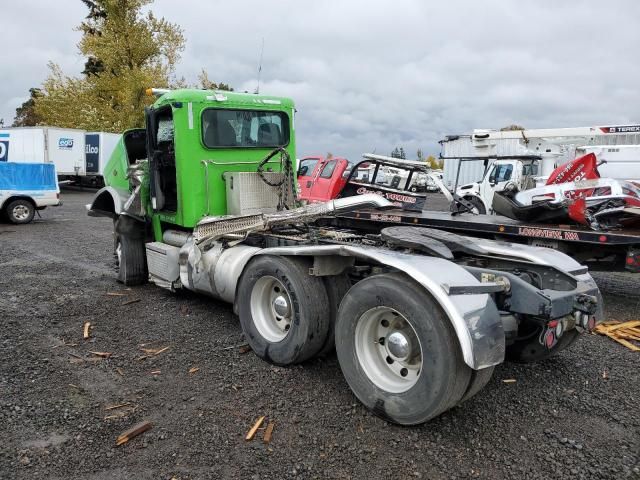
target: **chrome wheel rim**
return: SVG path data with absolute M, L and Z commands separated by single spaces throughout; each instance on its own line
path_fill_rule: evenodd
M 118 241 L 115 252 L 116 253 L 116 257 L 117 267 L 120 267 L 121 263 L 122 253 L 122 246 L 120 241 Z
M 357 321 L 355 333 L 355 344 L 356 354 L 361 367 L 371 382 L 383 390 L 392 393 L 402 393 L 413 387 L 418 381 L 422 368 L 423 356 L 420 342 L 414 329 L 404 316 L 392 308 L 386 307 L 376 307 L 365 312 Z
M 15 219 L 19 221 L 22 221 L 28 219 L 30 211 L 28 207 L 24 205 L 18 205 L 13 208 L 12 214 Z
M 274 343 L 282 341 L 288 334 L 291 328 L 293 313 L 291 298 L 289 293 L 283 284 L 277 278 L 270 276 L 265 276 L 258 279 L 253 288 L 250 299 L 250 307 L 254 325 L 260 334 L 268 341 Z

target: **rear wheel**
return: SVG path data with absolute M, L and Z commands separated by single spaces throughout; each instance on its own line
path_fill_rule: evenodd
M 304 259 L 293 259 L 286 257 L 260 255 L 253 259 L 247 266 L 239 282 L 237 303 L 241 326 L 248 343 L 256 354 L 265 360 L 278 365 L 288 365 L 302 362 L 316 355 L 324 345 L 328 335 L 330 320 L 327 314 L 328 297 L 322 280 L 308 274 L 310 263 Z
M 352 287 L 341 302 L 336 327 L 336 349 L 340 365 L 347 382 L 359 400 L 376 414 L 392 422 L 408 425 L 423 423 L 459 403 L 470 385 L 471 370 L 463 361 L 461 349 L 451 323 L 427 291 L 400 272 L 369 277 Z
M 16 224 L 27 224 L 33 220 L 35 213 L 35 208 L 32 202 L 25 199 L 18 199 L 9 203 L 6 208 L 6 214 L 10 222 Z
M 351 281 L 346 273 L 341 275 L 322 277 L 328 298 L 329 329 L 327 337 L 324 345 L 318 355 L 326 355 L 335 349 L 335 325 L 338 312 L 341 301 L 352 286 Z

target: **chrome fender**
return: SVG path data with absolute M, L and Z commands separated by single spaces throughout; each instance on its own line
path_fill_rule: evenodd
M 476 370 L 503 363 L 505 354 L 505 341 L 502 323 L 496 305 L 487 293 L 450 295 L 447 291 L 449 286 L 481 286 L 480 282 L 463 268 L 452 262 L 438 258 L 366 247 L 346 245 L 327 245 L 323 246 L 304 246 L 278 247 L 256 250 L 255 255 L 312 256 L 335 255 L 360 258 L 392 267 L 405 273 L 421 285 L 431 294 L 441 307 L 455 330 L 465 363 L 470 367 Z

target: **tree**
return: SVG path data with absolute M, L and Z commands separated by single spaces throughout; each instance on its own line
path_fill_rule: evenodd
M 233 88 L 229 85 L 222 82 L 218 83 L 212 82 L 209 78 L 207 73 L 203 68 L 200 74 L 199 73 L 198 79 L 200 83 L 200 88 L 207 90 L 216 90 L 233 91 Z
M 418 149 L 416 155 L 417 161 L 422 162 L 426 161 L 425 160 L 423 152 L 421 149 Z
M 444 164 L 444 160 L 437 160 L 433 155 L 429 155 L 426 160 L 427 166 L 432 169 L 442 169 Z
M 329 160 L 327 159 L 332 159 L 333 157 L 333 156 L 332 152 L 327 152 L 325 158 L 325 159 Z
M 38 123 L 66 127 L 119 132 L 144 125 L 144 107 L 151 104 L 154 99 L 144 95 L 147 87 L 169 87 L 172 82 L 175 66 L 184 47 L 185 40 L 181 29 L 163 18 L 156 18 L 151 11 L 143 15 L 142 8 L 150 4 L 153 0 L 82 0 L 89 10 L 89 15 L 77 29 L 83 33 L 78 48 L 87 59 L 83 77 L 66 76 L 57 64 L 49 63 L 50 73 L 43 85 L 42 95 L 36 98 L 34 111 L 38 117 Z
M 406 159 L 406 155 L 404 150 L 403 147 L 400 147 L 399 152 L 399 156 L 398 158 L 402 159 Z
M 516 124 L 512 124 L 504 127 L 499 130 L 502 131 L 518 131 L 525 130 L 525 127 Z
M 22 103 L 20 107 L 16 108 L 16 114 L 12 126 L 17 127 L 35 126 L 40 123 L 40 119 L 35 110 L 35 105 L 36 99 L 42 95 L 41 90 L 37 88 L 33 88 L 29 89 L 30 98 Z
M 393 151 L 391 152 L 390 156 L 393 158 L 400 158 L 400 155 L 398 147 L 395 147 Z

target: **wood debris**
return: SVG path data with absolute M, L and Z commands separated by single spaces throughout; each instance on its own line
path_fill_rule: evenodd
M 164 352 L 170 348 L 171 347 L 167 346 L 166 347 L 158 349 L 153 349 L 141 348 L 142 351 L 146 353 L 146 354 L 137 358 L 138 362 L 139 361 L 143 360 L 149 357 L 156 356 Z
M 106 295 L 109 296 L 124 296 L 128 295 L 126 293 L 116 292 L 107 292 Z
M 622 322 L 616 321 L 604 322 L 596 326 L 594 332 L 608 337 L 621 344 L 633 351 L 640 351 L 640 320 L 635 320 L 633 321 Z
M 128 402 L 125 402 L 125 403 L 114 405 L 110 405 L 112 406 L 105 407 L 105 410 L 111 410 L 118 409 L 132 405 Z
M 109 352 L 90 351 L 89 352 L 89 353 L 102 358 L 108 358 L 112 356 L 112 354 L 113 353 Z
M 139 298 L 135 299 L 132 299 L 127 301 L 121 304 L 124 306 L 139 302 L 142 300 Z
M 240 354 L 244 354 L 250 351 L 251 351 L 251 347 L 247 344 L 243 345 L 242 344 L 239 348 L 239 352 Z
M 124 372 L 120 367 L 116 367 L 116 371 L 120 376 L 124 376 Z
M 90 330 L 91 323 L 87 321 L 87 322 L 84 323 L 83 332 L 83 337 L 84 339 L 88 339 L 90 337 L 90 333 L 89 328 Z
M 159 375 L 161 372 L 161 370 L 153 370 L 155 371 L 151 371 L 150 374 L 155 375 Z
M 198 367 L 194 367 L 190 368 L 188 372 L 189 374 L 193 374 L 200 370 L 200 368 Z
M 265 416 L 261 416 L 255 423 L 248 432 L 245 437 L 245 441 L 249 441 L 253 439 L 258 429 L 259 429 L 263 422 L 265 418 Z
M 169 349 L 171 347 L 167 346 L 159 349 L 155 349 L 141 348 L 141 350 L 145 353 L 150 356 L 155 356 Z
M 502 379 L 503 383 L 516 383 L 517 380 L 515 379 Z
M 275 426 L 275 422 L 269 422 L 264 433 L 263 437 L 263 441 L 266 445 L 267 444 L 271 441 L 273 431 Z
M 152 428 L 152 424 L 148 421 L 143 421 L 124 432 L 116 438 L 116 444 L 117 446 L 121 445 L 127 442 L 131 439 L 139 435 Z

